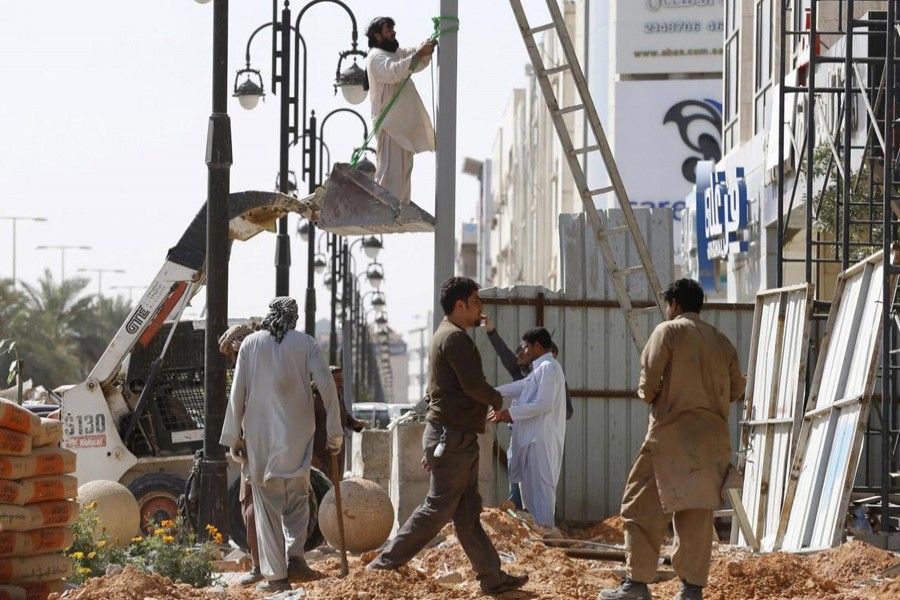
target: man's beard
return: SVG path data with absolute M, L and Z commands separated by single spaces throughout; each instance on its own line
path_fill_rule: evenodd
M 397 51 L 399 47 L 399 41 L 395 38 L 393 39 L 385 39 L 377 46 L 378 48 L 392 53 Z

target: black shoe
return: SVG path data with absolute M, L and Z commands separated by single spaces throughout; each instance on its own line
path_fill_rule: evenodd
M 318 573 L 308 566 L 306 562 L 303 558 L 295 557 L 290 557 L 288 563 L 288 578 L 293 579 L 295 578 L 310 579 L 317 577 Z
M 694 585 L 682 580 L 682 586 L 680 590 L 676 595 L 673 600 L 702 600 L 703 596 L 703 587 Z
M 257 583 L 263 579 L 259 566 L 255 566 L 248 572 L 238 580 L 238 583 L 243 586 L 252 585 L 250 584 Z
M 499 584 L 491 588 L 482 588 L 483 592 L 489 595 L 498 595 L 508 591 L 518 589 L 528 582 L 529 578 L 528 574 L 520 575 L 511 575 L 503 572 L 504 580 Z
M 617 588 L 604 590 L 598 595 L 598 600 L 651 600 L 652 596 L 646 583 L 638 582 L 627 578 Z
M 292 590 L 291 584 L 287 578 L 283 579 L 264 581 L 256 586 L 257 591 L 265 593 L 278 593 Z
M 365 570 L 385 570 L 387 571 L 396 570 L 397 567 L 381 561 L 380 556 L 374 559 L 365 566 Z

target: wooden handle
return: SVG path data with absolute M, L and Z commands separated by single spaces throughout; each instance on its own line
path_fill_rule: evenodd
M 331 470 L 332 482 L 335 495 L 335 500 L 340 547 L 341 561 L 341 573 L 343 577 L 349 574 L 349 568 L 347 559 L 342 507 L 342 502 L 340 490 L 340 476 L 338 468 L 338 455 L 335 453 L 331 453 Z

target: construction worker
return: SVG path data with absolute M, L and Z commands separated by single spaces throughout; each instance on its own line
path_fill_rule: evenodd
M 434 538 L 448 521 L 452 519 L 457 537 L 471 564 L 482 589 L 487 594 L 494 595 L 519 588 L 527 582 L 528 575 L 514 576 L 502 571 L 498 554 L 480 521 L 482 502 L 478 489 L 478 476 L 480 455 L 477 434 L 484 432 L 489 407 L 500 410 L 503 398 L 485 381 L 480 354 L 465 329 L 480 325 L 482 308 L 477 283 L 468 278 L 451 277 L 441 285 L 440 301 L 445 317 L 435 332 L 429 348 L 426 427 L 423 436 L 423 467 L 431 473 L 430 489 L 424 503 L 417 508 L 382 552 L 368 565 L 367 569 L 396 569 L 408 562 Z
M 318 390 L 317 386 L 313 384 L 315 416 L 316 423 L 312 466 L 320 470 L 332 481 L 331 453 L 327 447 L 327 429 L 326 425 L 327 415 L 321 395 Z M 335 383 L 338 395 L 342 426 L 353 431 L 360 432 L 368 425 L 367 421 L 357 419 L 346 410 L 343 393 L 343 372 L 341 367 L 333 365 L 329 368 Z M 338 478 L 342 479 L 345 458 L 343 446 L 338 455 L 338 467 L 341 471 L 336 474 Z
M 379 17 L 371 20 L 366 32 L 370 49 L 366 60 L 373 122 L 377 121 L 385 110 L 385 115 L 377 134 L 377 169 L 374 180 L 403 202 L 408 203 L 411 198 L 411 176 L 414 153 L 434 151 L 435 141 L 434 130 L 429 116 L 412 80 L 404 83 L 410 74 L 424 69 L 429 63 L 437 42 L 428 40 L 416 48 L 400 48 L 394 31 L 395 21 L 389 17 Z
M 343 433 L 335 384 L 316 341 L 310 336 L 295 330 L 298 315 L 297 302 L 290 297 L 277 297 L 269 303 L 269 312 L 260 326 L 261 330 L 245 338 L 239 350 L 229 402 L 219 443 L 230 447 L 233 456 L 240 460 L 246 460 L 255 511 L 261 573 L 267 579 L 256 587 L 259 592 L 276 592 L 291 590 L 289 577 L 315 578 L 316 574 L 305 562 L 304 552 L 309 516 L 310 474 L 315 424 L 311 378 L 315 381 L 322 395 L 327 414 L 328 448 L 337 453 L 343 444 Z
M 651 408 L 648 432 L 628 477 L 622 503 L 627 559 L 625 580 L 618 588 L 601 591 L 599 600 L 642 600 L 651 598 L 648 585 L 655 581 L 661 544 L 672 520 L 677 540 L 672 561 L 673 569 L 683 582 L 675 600 L 701 600 L 708 577 L 713 537 L 713 510 L 722 505 L 722 490 L 729 468 L 731 456 L 728 421 L 731 403 L 743 397 L 746 382 L 734 346 L 724 335 L 700 318 L 705 293 L 699 283 L 689 279 L 681 279 L 671 284 L 663 293 L 667 321 L 656 327 L 641 355 L 642 366 L 638 394 Z
M 485 331 L 492 346 L 501 362 L 514 381 L 523 380 L 531 371 L 533 359 L 528 355 L 527 346 L 524 341 L 518 345 L 515 353 L 506 345 L 489 316 L 483 314 L 482 318 Z M 524 509 L 519 483 L 510 480 L 510 489 L 508 501 L 512 503 L 518 511 Z M 566 420 L 570 420 L 574 411 L 568 384 L 565 383 Z M 551 353 L 554 359 L 558 359 L 559 350 L 555 342 L 551 342 Z M 507 471 L 512 463 L 512 445 L 510 444 L 507 450 Z M 513 427 L 510 423 L 510 433 Z
M 491 421 L 514 423 L 510 444 L 512 460 L 509 465 L 510 481 L 521 483 L 525 504 L 538 525 L 550 529 L 555 527 L 556 490 L 562 464 L 566 425 L 565 378 L 561 367 L 552 355 L 552 340 L 548 331 L 543 326 L 528 330 L 523 336 L 528 357 L 532 359 L 530 374 L 525 378 L 496 388 L 505 398 L 512 399 L 511 406 L 498 412 L 491 410 Z
M 241 585 L 249 585 L 260 582 L 263 578 L 260 568 L 259 556 L 256 532 L 256 521 L 251 488 L 245 467 L 247 461 L 242 461 L 241 466 L 241 486 L 239 496 L 242 510 L 241 511 L 246 533 L 246 538 L 251 560 L 251 569 L 237 581 Z M 218 340 L 220 352 L 227 357 L 231 368 L 235 367 L 239 350 L 244 339 L 255 332 L 258 326 L 256 322 L 238 324 L 227 329 Z

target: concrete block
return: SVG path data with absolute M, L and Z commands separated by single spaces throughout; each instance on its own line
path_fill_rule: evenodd
M 354 432 L 352 438 L 352 456 L 351 469 L 355 476 L 377 483 L 385 492 L 389 492 L 391 472 L 391 433 L 385 430 L 366 429 L 361 432 Z
M 429 474 L 421 468 L 421 460 L 423 451 L 422 444 L 422 437 L 425 427 L 425 423 L 405 423 L 397 426 L 391 432 L 392 468 L 391 479 L 398 478 L 401 482 L 414 481 L 425 481 L 429 480 Z

